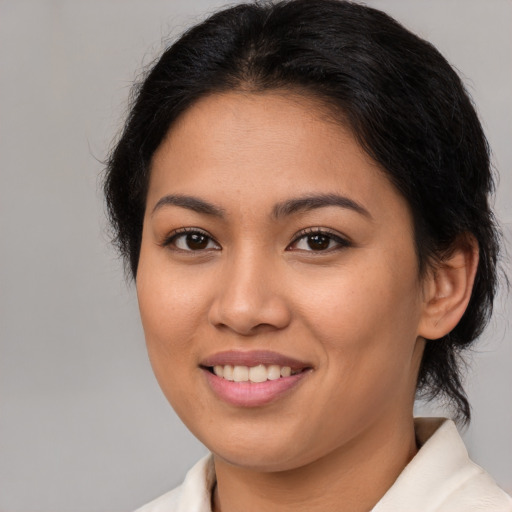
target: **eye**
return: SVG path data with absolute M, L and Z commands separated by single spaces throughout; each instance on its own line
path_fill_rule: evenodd
M 287 250 L 296 250 L 314 252 L 326 252 L 351 246 L 350 242 L 340 236 L 328 231 L 318 229 L 310 229 L 305 232 L 300 233 L 298 237 L 288 246 Z
M 220 246 L 205 232 L 195 229 L 185 229 L 185 228 L 172 234 L 166 238 L 162 245 L 166 247 L 170 247 L 177 250 L 191 252 L 211 250 L 220 250 Z

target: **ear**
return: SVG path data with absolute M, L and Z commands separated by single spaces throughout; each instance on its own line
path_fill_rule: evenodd
M 479 259 L 478 244 L 472 235 L 463 235 L 457 240 L 448 254 L 435 264 L 424 280 L 424 304 L 418 330 L 418 335 L 426 339 L 434 340 L 442 337 L 454 329 L 465 312 L 471 296 Z

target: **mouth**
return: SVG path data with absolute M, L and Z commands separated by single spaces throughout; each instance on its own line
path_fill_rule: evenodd
M 207 382 L 214 393 L 225 402 L 238 407 L 253 407 L 265 405 L 288 393 L 313 370 L 312 365 L 273 352 L 265 351 L 242 352 L 236 351 L 229 351 L 216 354 L 201 362 L 200 367 L 205 373 Z
M 207 370 L 218 377 L 231 382 L 242 382 L 259 383 L 276 380 L 289 377 L 310 369 L 306 368 L 293 369 L 289 366 L 269 365 L 259 364 L 255 366 L 235 365 L 227 364 L 225 365 L 217 365 L 206 367 Z

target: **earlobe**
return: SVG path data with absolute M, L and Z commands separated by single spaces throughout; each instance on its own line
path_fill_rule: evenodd
M 425 278 L 424 285 L 424 306 L 419 326 L 418 335 L 426 339 L 439 339 L 453 330 L 464 313 L 470 300 L 477 269 L 479 257 L 478 245 L 475 239 L 471 236 L 466 235 L 458 240 L 448 255 L 438 262 Z

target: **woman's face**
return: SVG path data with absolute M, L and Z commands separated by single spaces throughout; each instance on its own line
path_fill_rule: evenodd
M 138 299 L 151 362 L 163 392 L 190 430 L 219 457 L 233 464 L 270 471 L 294 468 L 359 445 L 358 440 L 376 441 L 410 420 L 418 368 L 423 348 L 421 333 L 423 301 L 408 204 L 346 130 L 333 122 L 313 99 L 278 92 L 255 94 L 233 92 L 202 98 L 179 119 L 153 157 L 137 279 Z

